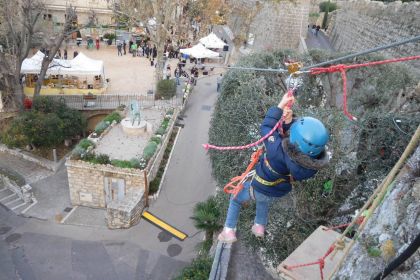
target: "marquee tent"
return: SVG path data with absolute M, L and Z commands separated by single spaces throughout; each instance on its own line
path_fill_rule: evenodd
M 80 52 L 73 60 L 69 60 L 55 59 L 51 62 L 48 70 L 46 75 L 71 75 L 75 76 L 80 75 L 104 75 L 104 63 L 100 60 L 96 60 L 89 58 Z M 25 59 L 22 64 L 21 71 L 22 74 L 39 74 L 41 69 L 42 62 L 44 55 L 42 52 L 38 51 L 35 55 L 30 58 Z
M 222 40 L 218 38 L 216 34 L 212 32 L 208 36 L 204 37 L 199 40 L 201 44 L 203 44 L 206 48 L 221 49 L 226 45 Z
M 208 49 L 201 44 L 200 43 L 190 48 L 184 49 L 180 49 L 180 53 L 186 54 L 191 56 L 195 58 L 214 58 L 219 57 L 219 53 L 212 51 Z

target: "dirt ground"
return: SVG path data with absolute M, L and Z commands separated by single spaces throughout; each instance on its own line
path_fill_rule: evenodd
M 106 94 L 120 94 L 120 95 L 136 93 L 142 93 L 146 95 L 148 90 L 154 89 L 155 79 L 155 67 L 150 66 L 150 61 L 145 57 L 134 57 L 129 53 L 122 56 L 118 56 L 117 50 L 116 46 L 108 46 L 102 43 L 99 50 L 93 49 L 86 49 L 86 46 L 70 46 L 68 50 L 69 59 L 73 59 L 73 53 L 76 49 L 79 53 L 81 52 L 90 58 L 102 60 L 104 61 L 105 77 L 110 80 L 110 84 Z M 170 62 L 173 77 L 173 71 L 178 63 L 178 59 L 171 59 Z

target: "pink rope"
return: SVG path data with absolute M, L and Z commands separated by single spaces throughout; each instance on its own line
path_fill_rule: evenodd
M 246 145 L 238 146 L 218 146 L 210 144 L 203 144 L 203 147 L 207 150 L 211 149 L 224 151 L 227 150 L 242 150 L 251 148 L 260 144 L 274 133 L 275 130 L 279 128 L 280 129 L 280 133 L 283 134 L 283 130 L 281 126 L 284 123 L 285 119 L 285 115 L 283 114 L 281 118 L 276 124 L 270 131 L 270 132 L 255 142 Z M 287 93 L 289 97 L 293 96 L 293 89 L 289 89 Z M 286 106 L 286 108 L 290 109 L 293 105 L 290 101 Z

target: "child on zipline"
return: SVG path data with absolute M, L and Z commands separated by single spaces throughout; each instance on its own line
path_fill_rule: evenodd
M 285 94 L 277 107 L 273 106 L 267 112 L 260 129 L 263 136 L 270 132 L 285 113 L 285 120 L 282 126 L 284 132 L 290 130 L 290 137 L 282 136 L 277 130 L 264 141 L 266 152 L 260 158 L 255 168 L 256 172 L 251 182 L 244 182 L 243 188 L 235 197 L 231 196 L 227 215 L 223 231 L 219 234 L 218 239 L 222 242 L 231 243 L 236 241 L 236 226 L 239 216 L 241 204 L 252 199 L 256 201 L 256 216 L 252 228 L 252 232 L 255 236 L 260 238 L 264 237 L 270 204 L 275 200 L 289 193 L 292 188 L 291 182 L 303 180 L 313 177 L 317 171 L 328 164 L 329 158 L 325 150 L 329 135 L 327 130 L 320 120 L 310 117 L 304 117 L 293 120 L 292 115 L 292 110 L 287 108 L 287 104 L 294 102 L 294 97 Z

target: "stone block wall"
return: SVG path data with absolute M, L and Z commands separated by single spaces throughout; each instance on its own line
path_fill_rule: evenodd
M 250 27 L 249 32 L 255 36 L 253 47 L 254 50 L 275 49 L 286 49 L 284 48 L 295 49 L 299 47 L 300 36 L 306 37 L 310 4 L 310 0 L 297 0 L 293 1 L 259 1 L 260 9 L 252 20 Z M 233 17 L 228 24 L 236 37 L 238 34 L 245 23 L 244 15 L 239 15 L 234 13 Z M 249 9 L 256 9 L 255 1 L 234 0 L 235 4 L 249 7 Z
M 411 2 L 403 3 L 398 1 L 385 4 L 384 2 L 365 0 L 353 0 L 351 1 L 338 1 L 339 9 L 331 14 L 331 19 L 328 30 L 331 43 L 336 51 L 351 52 L 359 51 L 417 36 L 420 34 L 420 2 Z M 391 57 L 400 57 L 420 54 L 420 43 L 416 42 L 393 48 L 378 53 Z M 413 66 L 420 72 L 420 61 L 406 63 Z
M 145 207 L 145 200 L 143 199 L 144 191 L 138 192 L 126 196 L 124 200 L 120 201 L 117 200 L 110 203 L 107 208 L 107 214 L 106 219 L 108 228 L 113 229 L 124 228 L 128 228 L 136 224 L 140 220 L 142 212 Z
M 164 155 L 165 150 L 167 146 L 171 135 L 175 124 L 175 120 L 177 119 L 179 112 L 180 111 L 176 110 L 172 116 L 167 132 L 163 137 L 162 142 L 158 148 L 159 149 L 152 159 L 149 162 L 148 166 L 146 167 L 147 173 L 147 180 L 149 183 L 155 178 L 159 168 Z
M 105 165 L 93 164 L 79 160 L 72 160 L 68 159 L 66 163 L 68 175 L 70 194 L 70 198 L 73 205 L 80 205 L 84 206 L 106 208 L 104 182 L 104 178 L 107 177 L 125 179 L 126 193 L 127 196 L 133 193 L 144 192 L 145 190 L 144 170 L 134 169 L 120 168 L 110 165 Z

